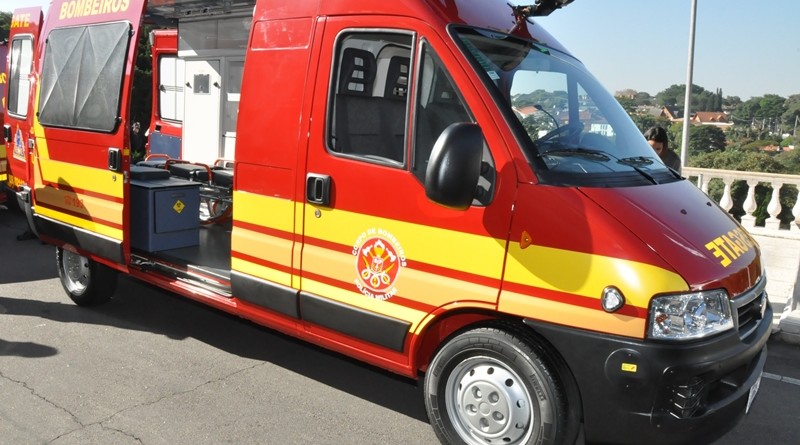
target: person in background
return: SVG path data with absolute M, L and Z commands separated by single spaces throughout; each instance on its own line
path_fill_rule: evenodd
M 681 159 L 674 151 L 669 148 L 668 136 L 666 131 L 663 127 L 657 126 L 649 128 L 644 134 L 645 138 L 666 166 L 681 174 Z
M 130 136 L 131 140 L 131 163 L 144 159 L 145 151 L 145 145 L 146 139 L 142 134 L 140 130 L 140 124 L 138 121 L 132 123 Z

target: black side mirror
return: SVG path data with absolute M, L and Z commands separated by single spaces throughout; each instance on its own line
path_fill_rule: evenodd
M 428 198 L 437 203 L 450 208 L 461 210 L 467 209 L 474 199 L 480 175 L 484 140 L 481 128 L 476 123 L 454 123 L 447 127 L 438 138 L 433 148 L 426 171 L 425 184 L 426 194 Z

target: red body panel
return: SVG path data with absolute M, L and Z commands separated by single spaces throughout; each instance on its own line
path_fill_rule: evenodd
M 724 288 L 732 298 L 753 287 L 761 276 L 762 268 L 758 246 L 750 237 L 732 218 L 696 187 L 686 181 L 654 187 L 636 187 L 613 189 L 580 189 L 590 198 L 601 204 L 609 213 L 630 229 L 631 234 L 640 237 L 646 245 L 660 256 L 696 290 Z M 723 242 L 714 242 L 720 238 Z

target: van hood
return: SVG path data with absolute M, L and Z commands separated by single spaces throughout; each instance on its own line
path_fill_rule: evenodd
M 763 274 L 759 247 L 753 238 L 732 217 L 689 181 L 684 180 L 673 183 L 649 186 L 618 188 L 580 188 L 581 192 L 626 227 L 684 278 L 692 290 L 725 288 L 732 299 L 755 285 Z

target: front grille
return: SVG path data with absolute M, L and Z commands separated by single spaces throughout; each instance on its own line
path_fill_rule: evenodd
M 766 278 L 762 278 L 755 286 L 743 294 L 733 299 L 732 303 L 737 315 L 737 326 L 740 338 L 744 339 L 750 336 L 756 329 L 759 323 L 763 318 L 768 303 L 767 294 L 765 289 L 766 283 Z
M 696 377 L 685 383 L 671 387 L 670 396 L 671 394 L 669 412 L 675 417 L 681 419 L 690 418 L 697 414 L 699 410 L 703 409 L 706 403 L 706 398 L 708 391 L 707 384 L 700 377 Z

